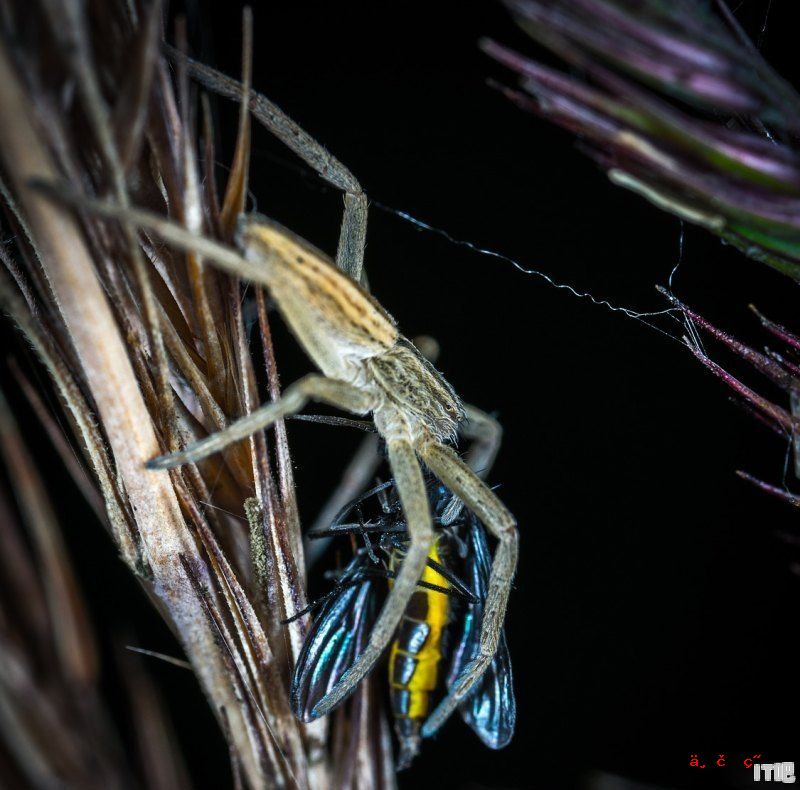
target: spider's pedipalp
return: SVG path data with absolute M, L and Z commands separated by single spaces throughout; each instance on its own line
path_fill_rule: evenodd
M 375 420 L 378 431 L 387 437 L 402 436 L 416 444 L 431 438 L 440 443 L 455 442 L 464 413 L 463 404 L 451 386 L 422 354 L 404 337 L 400 336 L 392 348 L 384 354 L 365 360 L 365 367 L 371 381 L 383 396 L 383 405 L 376 411 Z

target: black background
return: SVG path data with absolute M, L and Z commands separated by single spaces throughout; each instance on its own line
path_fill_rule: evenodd
M 729 403 L 727 392 L 679 343 L 639 322 L 517 271 L 508 263 L 455 245 L 372 205 L 366 259 L 373 291 L 409 335 L 432 334 L 442 343 L 439 366 L 465 399 L 497 414 L 506 428 L 505 443 L 491 477 L 520 523 L 522 554 L 506 626 L 514 662 L 519 714 L 516 738 L 504 752 L 490 753 L 461 722 L 453 720 L 400 782 L 401 787 L 553 788 L 582 786 L 595 768 L 665 787 L 732 787 L 753 781 L 740 763 L 747 754 L 800 762 L 792 712 L 797 703 L 795 635 L 800 581 L 790 570 L 797 557 L 776 535 L 796 530 L 796 512 L 752 489 L 733 474 L 739 468 L 781 484 L 788 446 Z M 500 6 L 491 3 L 352 3 L 341 4 L 269 3 L 255 9 L 255 87 L 268 95 L 355 172 L 372 200 L 404 211 L 453 235 L 497 251 L 616 305 L 647 311 L 665 308 L 653 284 L 665 284 L 678 259 L 680 223 L 610 184 L 564 133 L 516 109 L 485 84 L 487 78 L 513 80 L 477 50 L 482 34 L 554 62 L 518 31 Z M 718 323 L 758 346 L 766 340 L 746 306 L 751 302 L 797 331 L 795 284 L 687 227 L 683 259 L 673 279 L 676 293 Z M 259 209 L 328 250 L 334 252 L 342 201 L 259 127 L 255 130 L 251 185 Z M 68 538 L 105 641 L 131 626 L 140 645 L 174 654 L 178 649 L 136 589 L 88 516 L 67 524 Z M 151 667 L 171 707 L 199 788 L 228 785 L 227 753 L 191 675 L 154 661 Z M 303 517 L 311 521 L 360 437 L 331 427 L 294 423 L 290 427 Z M 239 74 L 239 2 L 192 5 L 191 46 L 206 60 L 232 74 Z M 786 2 L 774 2 L 764 49 L 780 68 L 793 58 Z M 278 360 L 286 383 L 311 366 L 282 332 Z M 715 357 L 782 404 L 782 395 L 710 343 Z M 235 125 L 235 107 L 221 102 L 222 150 L 229 157 Z M 751 0 L 739 11 L 750 32 L 758 33 L 767 3 Z M 54 470 L 52 486 L 80 503 L 61 472 Z M 677 339 L 682 327 L 661 316 L 658 324 Z M 709 768 L 690 770 L 689 755 L 697 751 Z M 721 752 L 727 754 L 728 768 L 711 766 Z

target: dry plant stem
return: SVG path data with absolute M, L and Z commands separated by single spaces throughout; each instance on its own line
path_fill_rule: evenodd
M 74 425 L 75 433 L 83 439 L 85 452 L 95 474 L 104 499 L 106 514 L 123 559 L 132 569 L 139 566 L 138 534 L 131 531 L 132 520 L 119 490 L 119 481 L 106 452 L 103 440 L 83 396 L 69 372 L 65 368 L 60 358 L 53 354 L 46 336 L 28 312 L 24 303 L 13 291 L 4 274 L 0 270 L 0 308 L 10 315 L 31 344 L 45 368 L 51 376 L 66 407 L 67 413 Z
M 9 364 L 17 383 L 47 434 L 49 440 L 74 483 L 101 523 L 106 520 L 106 515 L 103 497 L 97 491 L 85 468 L 81 464 L 62 430 L 46 407 L 38 392 L 19 368 L 16 362 L 12 357 Z
M 147 790 L 191 790 L 192 786 L 184 762 L 170 745 L 175 742 L 175 736 L 163 706 L 163 698 L 143 667 L 139 657 L 125 650 L 118 660 L 124 670 L 122 674 L 132 705 L 133 718 L 137 723 L 138 748 L 141 754 Z
M 31 529 L 31 536 L 35 542 L 37 561 L 44 570 L 42 576 L 62 671 L 72 682 L 87 687 L 93 682 L 98 671 L 98 661 L 94 644 L 72 570 L 65 559 L 66 555 L 56 517 L 51 507 L 42 482 L 36 473 L 33 461 L 23 443 L 4 396 L 0 389 L 0 449 L 6 465 L 15 475 L 15 495 Z
M 0 736 L 31 786 L 39 788 L 81 787 L 87 790 L 114 790 L 130 787 L 130 771 L 118 749 L 113 729 L 98 693 L 98 659 L 86 610 L 60 533 L 55 510 L 15 422 L 0 391 L 0 450 L 20 516 L 19 522 L 6 503 L 4 486 L 0 491 L 0 575 L 4 580 L 0 593 Z M 30 786 L 18 779 L 11 782 L 5 766 L 0 766 L 7 787 Z
M 123 206 L 130 205 L 124 170 L 116 145 L 107 107 L 104 101 L 91 58 L 87 32 L 85 28 L 82 5 L 74 0 L 58 3 L 48 0 L 44 4 L 51 21 L 51 28 L 62 40 L 62 50 L 66 55 L 106 168 L 116 200 Z M 176 421 L 166 355 L 155 299 L 142 253 L 137 241 L 135 229 L 127 223 L 122 224 L 143 307 L 149 344 L 154 356 L 158 399 L 165 417 L 163 426 L 169 447 L 177 447 Z
M 281 502 L 284 503 L 283 512 L 285 523 L 293 542 L 293 554 L 300 566 L 298 570 L 305 582 L 305 564 L 301 561 L 304 555 L 300 522 L 286 428 L 284 419 L 275 422 L 275 440 Z M 273 401 L 281 397 L 280 381 L 273 349 L 271 331 L 268 319 L 265 298 L 263 290 L 257 290 L 256 297 L 259 324 L 270 396 Z
M 5 51 L 0 49 L 0 143 L 4 163 L 42 259 L 54 296 L 101 418 L 121 482 L 136 515 L 142 554 L 142 567 L 132 569 L 149 574 L 153 594 L 162 601 L 210 699 L 215 712 L 226 710 L 231 740 L 235 744 L 248 780 L 255 788 L 265 785 L 265 776 L 244 713 L 232 685 L 207 618 L 186 573 L 187 565 L 203 580 L 208 574 L 185 524 L 169 476 L 147 471 L 143 463 L 159 451 L 154 429 L 121 338 L 75 219 L 30 189 L 30 179 L 55 180 L 59 176 L 28 112 L 28 104 Z
M 201 257 L 187 252 L 188 274 L 200 332 L 203 342 L 211 389 L 218 401 L 224 404 L 227 385 L 222 345 L 214 319 L 209 297 L 209 279 Z M 202 232 L 204 219 L 202 206 L 203 202 L 199 184 L 194 142 L 190 133 L 188 80 L 184 68 L 179 68 L 178 80 L 182 115 L 181 121 L 186 133 L 182 137 L 183 183 L 183 221 L 188 230 L 197 233 Z M 182 41 L 185 33 L 185 25 L 180 25 Z

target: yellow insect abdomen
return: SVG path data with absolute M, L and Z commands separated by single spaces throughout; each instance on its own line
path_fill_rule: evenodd
M 438 591 L 418 587 L 410 601 L 399 627 L 390 651 L 389 674 L 393 711 L 399 727 L 404 719 L 416 720 L 412 729 L 417 730 L 420 722 L 427 716 L 430 705 L 430 695 L 437 687 L 441 657 L 442 635 L 449 617 L 449 595 Z M 447 589 L 451 586 L 436 570 L 427 566 L 421 580 Z M 440 562 L 438 547 L 435 543 L 429 554 L 429 559 Z M 392 568 L 399 564 L 400 557 L 393 557 Z

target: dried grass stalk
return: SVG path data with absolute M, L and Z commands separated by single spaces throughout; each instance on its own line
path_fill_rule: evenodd
M 137 205 L 181 223 L 189 232 L 229 241 L 246 193 L 250 137 L 250 25 L 245 16 L 243 86 L 229 80 L 229 95 L 240 100 L 239 134 L 225 194 L 216 195 L 214 136 L 206 97 L 200 114 L 185 58 L 171 71 L 162 54 L 160 6 L 107 2 L 87 9 L 82 3 L 45 1 L 34 14 L 26 3 L 9 2 L 3 6 L 0 57 L 0 156 L 6 220 L 16 244 L 1 251 L 5 270 L 0 270 L 0 304 L 28 340 L 52 380 L 95 487 L 87 493 L 99 509 L 126 565 L 136 576 L 181 643 L 229 743 L 236 781 L 251 787 L 326 787 L 336 774 L 338 786 L 392 786 L 390 743 L 365 690 L 353 701 L 352 714 L 338 716 L 333 759 L 326 746 L 326 722 L 302 726 L 290 712 L 287 687 L 290 670 L 304 639 L 307 620 L 283 628 L 279 621 L 304 606 L 304 560 L 286 433 L 282 422 L 267 436 L 256 436 L 218 457 L 168 473 L 146 471 L 145 460 L 219 428 L 280 392 L 264 294 L 256 293 L 258 335 L 252 339 L 244 320 L 239 281 L 205 266 L 200 253 L 180 254 L 124 223 L 57 206 L 31 187 L 33 181 L 63 182 L 72 190 L 109 199 L 122 206 Z M 76 673 L 90 666 L 78 619 L 63 617 L 56 641 L 64 662 Z M 158 763 L 148 774 L 151 786 L 182 786 L 186 779 L 151 737 L 140 746 Z M 134 671 L 140 721 L 156 717 L 157 696 Z M 259 392 L 255 370 L 264 364 L 268 392 Z M 65 583 L 54 564 L 46 584 Z M 179 50 L 187 48 L 180 25 L 176 36 Z M 195 135 L 197 115 L 202 119 L 202 143 Z M 80 466 L 72 471 L 87 486 Z

